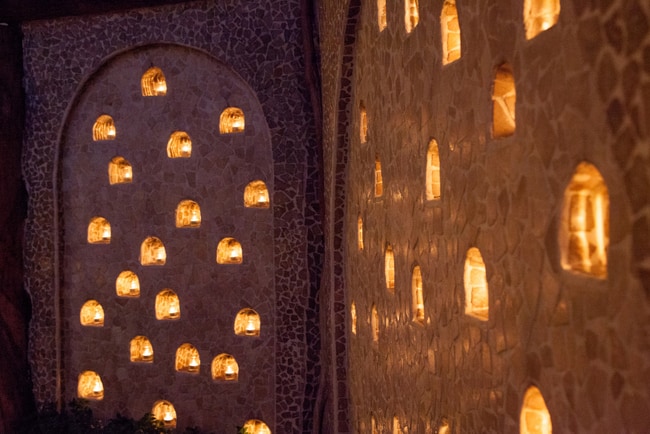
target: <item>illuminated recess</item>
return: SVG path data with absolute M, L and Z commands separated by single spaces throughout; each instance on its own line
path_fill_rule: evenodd
M 354 300 L 351 304 L 350 310 L 351 318 L 351 330 L 352 334 L 357 334 L 357 317 L 356 306 L 354 302 Z
M 405 28 L 407 33 L 409 33 L 418 25 L 419 19 L 418 0 L 404 0 L 405 10 Z
M 441 23 L 442 50 L 442 62 L 444 66 L 455 61 L 461 57 L 461 33 L 455 0 L 445 0 L 442 8 L 440 21 Z
M 250 308 L 241 309 L 236 316 L 234 324 L 234 329 L 235 335 L 244 336 L 259 336 L 260 332 L 261 322 L 259 314 L 254 310 Z
M 378 342 L 379 338 L 379 317 L 376 305 L 373 304 L 371 310 L 371 325 L 373 342 Z
M 493 85 L 493 93 L 492 97 L 493 103 L 493 126 L 492 133 L 494 138 L 506 137 L 512 135 L 515 131 L 516 124 L 515 119 L 516 90 L 512 67 L 508 63 L 504 63 L 497 68 Z
M 375 415 L 371 416 L 371 434 L 379 434 L 379 432 L 376 420 L 374 416 Z
M 161 69 L 157 67 L 152 67 L 143 74 L 141 81 L 142 96 L 162 96 L 166 95 L 167 89 L 166 79 Z
M 421 271 L 420 267 L 416 265 L 413 269 L 412 276 L 412 305 L 413 319 L 418 322 L 424 324 L 425 318 L 424 311 L 423 288 L 423 283 Z
M 98 401 L 104 399 L 104 387 L 100 376 L 95 371 L 84 371 L 78 376 L 77 397 L 79 398 Z
M 109 181 L 110 185 L 131 183 L 133 179 L 133 173 L 131 164 L 124 158 L 120 156 L 115 156 L 110 162 L 108 166 L 108 171 Z
M 89 300 L 85 302 L 80 311 L 80 322 L 82 326 L 103 327 L 104 323 L 104 312 L 103 308 L 100 303 L 95 300 Z
M 395 276 L 394 255 L 392 247 L 388 245 L 385 251 L 384 262 L 385 277 L 386 287 L 390 292 L 394 292 L 395 286 Z
M 564 269 L 586 274 L 603 279 L 607 277 L 607 251 L 609 243 L 609 196 L 606 184 L 598 169 L 590 163 L 582 162 L 577 167 L 570 182 L 564 192 L 562 216 L 560 224 L 559 241 L 561 248 L 561 262 Z
M 136 336 L 131 340 L 130 345 L 130 361 L 137 363 L 150 363 L 154 361 L 154 352 L 153 347 L 149 339 L 145 336 Z
M 260 180 L 256 180 L 251 182 L 245 187 L 244 194 L 244 206 L 248 208 L 269 208 L 270 204 L 270 198 L 268 190 L 266 184 Z
M 374 193 L 375 197 L 381 197 L 383 194 L 383 181 L 382 176 L 381 163 L 378 155 L 377 154 L 375 160 L 374 183 Z
M 151 236 L 148 237 L 142 242 L 140 250 L 140 263 L 144 266 L 163 266 L 166 262 L 166 251 L 164 245 L 160 239 L 156 237 Z
M 489 306 L 488 287 L 486 275 L 486 268 L 479 249 L 473 247 L 468 250 L 464 267 L 465 306 L 465 314 L 469 315 L 484 321 L 488 321 Z
M 552 427 L 551 418 L 543 397 L 539 389 L 532 385 L 525 393 L 520 414 L 520 434 L 552 434 Z
M 394 416 L 393 419 L 392 434 L 402 434 L 401 426 L 400 425 L 399 418 L 396 416 Z
M 87 242 L 91 244 L 109 244 L 111 240 L 111 226 L 109 222 L 105 218 L 98 216 L 94 216 L 90 221 L 87 230 Z
M 384 30 L 387 26 L 387 19 L 386 0 L 377 0 L 377 11 L 378 27 L 380 32 Z
M 245 119 L 243 111 L 239 108 L 235 107 L 228 107 L 222 112 L 220 116 L 219 129 L 221 134 L 227 134 L 243 132 L 245 128 Z
M 201 212 L 199 204 L 197 202 L 190 200 L 182 200 L 177 206 L 175 216 L 175 223 L 177 228 L 196 228 L 201 226 Z
M 117 278 L 115 284 L 116 292 L 117 296 L 122 297 L 139 297 L 140 293 L 140 285 L 138 276 L 133 272 L 129 270 L 125 270 L 120 273 Z
M 177 415 L 174 407 L 169 401 L 163 400 L 158 400 L 154 405 L 151 412 L 154 419 L 161 423 L 164 428 L 175 428 L 177 421 Z
M 427 200 L 433 200 L 440 199 L 441 195 L 440 165 L 439 148 L 437 142 L 434 140 L 430 140 L 429 146 L 427 154 L 426 177 L 426 196 Z
M 104 115 L 99 116 L 93 126 L 93 141 L 114 140 L 116 137 L 116 129 L 113 118 L 109 115 L 104 114 Z
M 241 245 L 236 239 L 232 238 L 223 238 L 219 243 L 217 248 L 216 261 L 219 264 L 241 264 L 243 260 L 243 254 Z
M 368 138 L 368 121 L 366 109 L 364 103 L 360 101 L 359 113 L 360 111 L 360 141 L 362 144 L 367 142 Z
M 214 358 L 211 365 L 211 369 L 212 379 L 216 381 L 235 381 L 238 379 L 239 369 L 238 365 L 235 359 L 232 355 L 223 353 Z
M 523 19 L 526 31 L 526 39 L 532 39 L 540 33 L 548 29 L 556 24 L 558 20 L 560 12 L 560 0 L 524 0 L 523 15 Z
M 175 320 L 180 318 L 181 314 L 179 297 L 177 295 L 172 289 L 164 289 L 157 294 L 155 301 L 156 320 Z
M 443 417 L 438 427 L 438 434 L 450 434 L 450 427 L 449 422 L 447 418 Z
M 272 434 L 270 429 L 263 421 L 255 419 L 251 419 L 253 420 L 248 420 L 243 426 L 241 430 L 247 434 Z
M 361 216 L 361 215 L 358 216 L 357 225 L 357 234 L 358 248 L 361 252 L 364 248 L 363 227 L 363 220 Z
M 168 141 L 167 148 L 167 156 L 170 158 L 190 158 L 192 151 L 192 142 L 190 136 L 185 132 L 181 131 L 177 131 L 172 133 Z
M 184 343 L 176 350 L 175 367 L 176 371 L 190 373 L 198 373 L 200 369 L 200 358 L 198 350 L 192 345 L 188 343 Z

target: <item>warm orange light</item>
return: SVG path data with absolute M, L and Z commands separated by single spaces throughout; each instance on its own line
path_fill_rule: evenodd
M 116 292 L 119 297 L 139 297 L 140 293 L 140 288 L 139 279 L 137 275 L 133 272 L 129 270 L 125 270 L 120 273 L 117 278 L 115 284 Z
M 368 121 L 366 109 L 362 101 L 359 108 L 360 116 L 360 141 L 362 144 L 367 142 L 368 138 Z
M 192 142 L 190 136 L 186 132 L 180 131 L 174 131 L 170 136 L 167 146 L 167 154 L 169 158 L 190 158 L 192 150 Z
M 386 0 L 377 0 L 377 13 L 378 27 L 380 32 L 384 30 L 387 26 Z
M 217 249 L 216 262 L 219 264 L 241 264 L 243 261 L 243 254 L 241 245 L 238 241 L 233 238 L 223 238 L 219 243 Z
M 114 140 L 116 136 L 116 130 L 114 122 L 112 117 L 108 115 L 100 115 L 93 126 L 93 141 Z
M 430 140 L 429 146 L 427 154 L 426 177 L 426 200 L 435 200 L 441 198 L 440 161 L 438 143 L 434 140 Z
M 523 15 L 523 19 L 526 32 L 526 38 L 531 39 L 539 34 L 555 25 L 558 20 L 560 12 L 560 0 L 524 0 Z
M 386 288 L 391 292 L 394 292 L 395 286 L 395 274 L 394 255 L 392 247 L 388 245 L 385 251 L 384 263 Z
M 445 0 L 442 9 L 440 20 L 441 25 L 442 47 L 442 61 L 443 65 L 448 64 L 460 59 L 462 53 L 461 46 L 461 32 L 459 24 L 458 14 L 455 0 Z
M 104 323 L 104 312 L 102 307 L 100 303 L 95 300 L 89 300 L 85 302 L 80 311 L 80 321 L 81 325 L 85 326 L 98 327 L 103 327 Z
M 118 184 L 131 183 L 133 179 L 133 175 L 132 168 L 130 164 L 127 160 L 120 156 L 115 156 L 110 162 L 108 166 L 108 170 L 109 182 L 110 185 Z
M 177 415 L 173 405 L 169 402 L 165 400 L 160 400 L 155 403 L 153 407 L 151 412 L 154 418 L 159 421 L 163 424 L 164 428 L 175 428 L 177 421 Z
M 244 308 L 237 313 L 234 324 L 234 331 L 236 335 L 253 336 L 259 336 L 260 332 L 260 325 L 261 323 L 259 314 L 255 310 L 248 308 Z
M 515 119 L 516 117 L 515 107 L 516 103 L 516 93 L 514 77 L 512 68 L 509 64 L 505 63 L 497 68 L 493 84 L 493 92 L 492 96 L 493 104 L 493 127 L 492 132 L 494 138 L 500 138 L 509 136 L 514 134 L 516 125 Z
M 109 244 L 111 240 L 111 226 L 109 222 L 105 218 L 98 216 L 94 216 L 90 221 L 88 225 L 87 232 L 87 239 L 88 243 L 93 244 Z
M 377 309 L 374 303 L 371 309 L 371 323 L 373 342 L 378 342 L 379 336 L 379 317 Z
M 95 371 L 83 371 L 78 378 L 77 397 L 90 400 L 102 400 L 104 397 L 104 387 L 100 376 Z
M 143 96 L 162 96 L 166 95 L 167 89 L 166 79 L 161 69 L 157 67 L 150 67 L 143 75 L 141 81 L 141 90 Z
M 161 266 L 166 264 L 166 251 L 164 245 L 160 239 L 156 237 L 148 237 L 141 243 L 140 254 L 140 263 L 144 266 Z
M 239 108 L 235 107 L 228 107 L 221 113 L 219 124 L 220 134 L 227 134 L 243 132 L 245 128 L 245 119 L 243 111 Z
M 423 289 L 423 283 L 422 278 L 421 271 L 420 267 L 416 265 L 413 270 L 412 277 L 412 300 L 413 305 L 412 309 L 413 313 L 413 320 L 424 324 L 425 317 L 424 312 Z
M 223 353 L 217 356 L 212 360 L 211 371 L 213 380 L 218 381 L 234 381 L 238 380 L 239 367 L 234 357 L 231 355 Z
M 550 414 L 547 408 L 543 397 L 539 389 L 534 386 L 530 386 L 526 392 L 523 401 L 520 416 L 520 434 L 552 434 L 552 424 Z
M 469 315 L 484 321 L 488 321 L 489 308 L 488 285 L 486 275 L 486 268 L 479 249 L 472 247 L 467 252 L 464 269 L 465 305 L 465 313 Z
M 175 320 L 180 318 L 181 314 L 180 305 L 180 301 L 176 293 L 170 289 L 165 289 L 157 294 L 155 302 L 156 319 L 161 320 Z
M 374 193 L 375 197 L 379 197 L 383 195 L 383 180 L 382 176 L 381 163 L 377 154 L 375 161 L 375 188 Z
M 143 362 L 148 363 L 153 362 L 154 354 L 153 347 L 151 343 L 147 337 L 143 336 L 136 336 L 131 340 L 130 345 L 130 362 Z
M 419 24 L 419 19 L 418 0 L 404 0 L 405 8 L 405 28 L 407 33 L 409 33 Z
M 200 358 L 198 350 L 192 345 L 188 343 L 184 343 L 178 348 L 176 352 L 175 367 L 176 371 L 182 372 L 193 373 L 198 373 L 200 369 Z
M 269 194 L 266 184 L 260 180 L 256 180 L 251 182 L 245 187 L 244 194 L 244 206 L 248 208 L 269 208 L 270 205 Z
M 362 251 L 364 248 L 363 227 L 363 220 L 361 216 L 361 215 L 358 216 L 357 225 L 357 238 L 358 250 Z
M 199 204 L 197 202 L 190 200 L 183 200 L 177 205 L 175 216 L 175 223 L 177 228 L 196 228 L 201 226 L 201 212 Z
M 260 420 L 252 419 L 254 420 L 249 420 L 244 424 L 243 429 L 247 434 L 272 434 L 270 429 L 265 423 Z
M 351 332 L 356 335 L 357 331 L 357 317 L 356 306 L 354 302 L 352 302 L 351 305 L 350 309 L 351 317 Z

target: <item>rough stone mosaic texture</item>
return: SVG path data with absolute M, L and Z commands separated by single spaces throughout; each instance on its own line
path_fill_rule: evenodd
M 57 347 L 62 348 L 64 397 L 71 396 L 73 370 L 87 359 L 101 363 L 90 351 L 69 352 L 70 339 L 84 332 L 77 324 L 79 298 L 68 299 L 64 293 L 68 283 L 93 289 L 65 274 L 76 265 L 62 245 L 54 245 L 57 227 L 76 231 L 70 243 L 78 243 L 85 226 L 81 215 L 69 223 L 66 206 L 59 202 L 57 219 L 53 191 L 60 184 L 54 169 L 66 157 L 65 148 L 57 155 L 57 146 L 69 133 L 64 128 L 67 112 L 74 112 L 73 97 L 84 93 L 81 87 L 111 56 L 147 44 L 174 43 L 204 50 L 243 79 L 262 106 L 242 136 L 232 138 L 226 148 L 232 150 L 227 159 L 210 148 L 212 123 L 198 115 L 217 110 L 216 102 L 200 96 L 205 93 L 220 94 L 219 102 L 235 103 L 222 83 L 209 83 L 210 92 L 201 89 L 205 77 L 185 75 L 187 99 L 196 102 L 196 111 L 188 113 L 180 106 L 155 107 L 155 98 L 143 100 L 135 90 L 139 84 L 128 80 L 129 90 L 110 89 L 116 84 L 101 84 L 94 91 L 104 94 L 115 111 L 125 116 L 133 108 L 143 130 L 126 131 L 128 141 L 111 143 L 96 155 L 89 138 L 73 143 L 89 158 L 75 182 L 79 185 L 106 156 L 120 153 L 123 146 L 136 146 L 139 139 L 165 140 L 170 132 L 155 133 L 159 120 L 180 118 L 197 125 L 197 154 L 206 156 L 199 171 L 185 172 L 194 159 L 180 161 L 183 171 L 171 166 L 172 160 L 155 161 L 152 141 L 133 154 L 134 179 L 149 179 L 139 194 L 146 205 L 141 209 L 129 209 L 129 213 L 149 215 L 151 228 L 166 227 L 161 237 L 165 243 L 180 230 L 168 226 L 168 209 L 178 197 L 189 193 L 185 188 L 169 189 L 170 199 L 156 200 L 149 195 L 177 182 L 198 190 L 207 199 L 200 204 L 213 219 L 196 232 L 184 230 L 197 247 L 185 248 L 203 264 L 214 261 L 217 240 L 225 231 L 241 235 L 247 272 L 243 278 L 227 265 L 209 272 L 170 266 L 167 274 L 156 269 L 142 269 L 143 293 L 139 300 L 110 298 L 114 279 L 124 259 L 134 269 L 139 237 L 111 246 L 74 245 L 75 258 L 107 247 L 116 249 L 93 259 L 96 264 L 83 273 L 105 272 L 91 287 L 101 287 L 110 311 L 125 312 L 140 308 L 144 314 L 132 323 L 122 324 L 118 316 L 107 317 L 113 327 L 93 330 L 98 340 L 107 339 L 116 354 L 123 350 L 119 343 L 132 337 L 120 328 L 159 326 L 151 319 L 153 295 L 170 281 L 179 282 L 183 317 L 178 324 L 164 324 L 160 329 L 177 325 L 189 333 L 195 326 L 188 320 L 193 308 L 198 321 L 222 332 L 231 326 L 233 310 L 245 301 L 245 293 L 237 294 L 233 300 L 224 298 L 232 281 L 259 290 L 275 288 L 274 298 L 260 297 L 261 311 L 266 310 L 276 321 L 268 326 L 276 335 L 259 338 L 253 346 L 274 346 L 269 369 L 245 365 L 254 361 L 240 361 L 241 373 L 257 368 L 263 380 L 256 391 L 263 396 L 258 411 L 270 411 L 265 403 L 274 402 L 274 420 L 266 420 L 275 432 L 298 432 L 310 425 L 316 391 L 318 369 L 314 357 L 307 357 L 308 346 L 319 344 L 312 326 L 308 336 L 306 316 L 318 313 L 314 286 L 320 269 L 319 218 L 313 192 L 318 180 L 314 158 L 315 136 L 302 73 L 304 69 L 300 48 L 299 1 L 264 3 L 242 1 L 200 2 L 107 15 L 33 22 L 23 25 L 27 116 L 23 170 L 30 196 L 26 238 L 26 285 L 32 297 L 35 312 L 30 334 L 32 368 L 36 396 L 40 404 L 57 398 Z M 254 125 L 264 117 L 270 133 L 272 172 L 268 167 L 261 173 L 272 174 L 272 233 L 248 231 L 249 224 L 264 229 L 264 220 L 236 219 L 243 211 L 227 212 L 251 171 L 237 170 L 237 161 L 253 167 L 256 162 L 255 144 L 247 141 L 250 125 L 252 134 L 262 134 Z M 215 392 L 204 368 L 199 377 L 186 377 L 158 367 L 172 365 L 157 353 L 174 350 L 177 336 L 157 347 L 155 340 L 156 362 L 149 374 L 152 384 L 174 383 L 175 391 L 189 397 L 192 389 Z M 100 205 L 109 204 L 107 219 L 116 221 L 115 236 L 119 241 L 127 220 L 120 220 L 118 202 L 134 200 L 126 185 L 102 190 L 97 200 L 79 200 L 81 211 L 100 214 Z M 192 286 L 202 287 L 210 280 L 214 288 L 229 287 L 212 301 L 216 304 L 232 301 L 228 315 L 208 322 L 210 307 L 191 303 Z M 252 245 L 273 239 L 273 252 L 264 257 L 266 265 L 272 257 L 273 264 L 256 269 Z M 213 339 L 194 334 L 205 367 L 218 350 Z M 118 380 L 127 382 L 150 366 L 118 367 L 116 362 L 109 368 Z M 186 74 L 184 61 L 172 55 L 163 59 L 169 62 L 169 78 Z M 53 300 L 55 284 L 60 277 L 63 286 L 61 317 Z M 215 178 L 201 178 L 200 173 L 237 179 L 231 186 L 214 184 Z M 251 407 L 235 402 L 230 412 L 244 407 L 256 414 L 255 399 L 245 398 Z M 184 247 L 172 241 L 169 246 L 170 262 Z M 80 120 L 86 129 L 97 114 L 84 113 Z M 142 411 L 122 402 L 115 410 Z M 57 340 L 57 323 L 62 320 L 62 347 Z M 136 75 L 134 63 L 121 79 L 124 84 L 128 74 Z M 259 414 L 233 415 L 233 420 L 255 417 Z M 71 167 L 64 165 L 59 176 L 67 176 Z M 214 167 L 232 172 L 214 175 Z M 255 349 L 241 347 L 241 352 L 251 355 Z M 117 120 L 118 136 L 125 124 Z M 106 405 L 111 399 L 107 380 Z M 106 168 L 100 169 L 100 178 L 107 176 Z M 197 406 L 208 402 L 197 396 Z M 273 381 L 273 391 L 263 386 Z M 73 235 L 61 232 L 64 240 Z M 242 389 L 231 394 L 241 397 Z M 156 62 L 145 57 L 137 60 Z M 311 192 L 306 204 L 306 190 Z M 275 272 L 269 283 L 270 270 Z
M 349 326 L 351 301 L 355 301 L 358 320 L 356 336 L 348 330 L 348 344 L 335 349 L 348 352 L 351 431 L 369 432 L 373 415 L 381 432 L 389 431 L 396 415 L 404 432 L 433 433 L 446 418 L 453 432 L 519 432 L 519 416 L 523 394 L 530 385 L 539 386 L 551 414 L 554 432 L 644 432 L 648 425 L 650 350 L 648 343 L 650 308 L 648 304 L 648 138 L 649 29 L 650 7 L 641 1 L 563 2 L 558 24 L 527 42 L 519 2 L 457 2 L 463 44 L 460 60 L 442 67 L 440 29 L 442 1 L 419 2 L 420 24 L 408 35 L 404 29 L 403 2 L 388 2 L 388 29 L 378 32 L 375 1 L 363 2 L 359 24 L 346 19 L 347 1 L 325 1 L 321 9 L 327 216 L 326 228 L 331 231 L 338 216 L 345 215 L 344 233 L 327 233 L 328 249 L 344 236 L 344 255 L 331 251 L 326 269 L 331 283 L 345 273 L 345 307 L 335 304 L 338 288 L 328 287 L 332 320 L 343 312 Z M 587 160 L 597 167 L 606 181 L 611 202 L 608 279 L 601 280 L 565 271 L 560 266 L 558 232 L 563 193 L 578 163 Z M 515 134 L 502 140 L 491 138 L 491 90 L 495 68 L 506 60 L 513 66 L 517 97 Z M 464 315 L 463 265 L 468 248 L 478 246 L 486 264 L 489 289 L 489 320 L 485 322 Z M 443 194 L 439 201 L 425 201 L 426 150 L 432 137 L 439 141 Z M 419 264 L 424 282 L 425 326 L 413 322 L 411 307 L 411 270 Z M 385 289 L 383 257 L 388 242 L 395 252 L 396 291 L 393 295 Z M 358 107 L 362 99 L 369 115 L 369 141 L 360 144 Z M 373 196 L 374 164 L 377 153 L 382 163 L 384 194 L 380 199 Z M 374 303 L 380 315 L 379 343 L 373 343 L 369 314 Z M 357 250 L 357 216 L 364 219 L 364 251 Z M 349 45 L 354 43 L 354 76 L 347 76 Z M 339 177 L 346 176 L 345 203 L 339 201 Z

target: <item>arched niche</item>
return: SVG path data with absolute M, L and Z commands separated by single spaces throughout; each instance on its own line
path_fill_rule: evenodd
M 78 398 L 97 401 L 103 400 L 104 396 L 104 386 L 101 378 L 95 371 L 84 371 L 78 376 L 77 393 Z
M 230 237 L 226 237 L 220 241 L 217 248 L 216 261 L 219 264 L 241 264 L 243 261 L 243 253 L 241 244 L 235 239 Z
M 104 114 L 99 116 L 93 126 L 92 133 L 93 137 L 93 141 L 114 140 L 116 137 L 116 129 L 115 124 L 113 119 L 110 115 Z
M 172 403 L 166 400 L 160 400 L 155 402 L 152 408 L 151 413 L 154 419 L 162 424 L 164 428 L 169 429 L 176 428 L 177 422 L 177 416 L 176 411 Z
M 177 228 L 198 228 L 201 224 L 201 210 L 199 204 L 192 200 L 183 200 L 177 205 L 175 216 L 175 223 Z
M 484 321 L 488 321 L 489 311 L 489 297 L 485 263 L 481 254 L 478 248 L 472 247 L 467 251 L 464 269 L 465 307 L 465 313 L 468 315 Z
M 188 343 L 184 343 L 176 350 L 175 365 L 175 370 L 179 372 L 183 372 L 195 374 L 199 373 L 201 362 L 198 350 L 192 345 Z
M 104 327 L 104 311 L 102 305 L 98 301 L 94 300 L 87 300 L 83 305 L 80 311 L 79 318 L 80 316 L 80 322 L 82 326 L 97 327 Z
M 461 48 L 461 32 L 456 4 L 456 0 L 445 0 L 442 7 L 440 19 L 442 43 L 442 62 L 444 66 L 460 59 L 462 53 Z
M 261 322 L 259 314 L 254 310 L 250 308 L 243 308 L 237 314 L 234 323 L 234 329 L 235 335 L 244 336 L 260 336 Z
M 192 141 L 190 137 L 186 132 L 182 131 L 176 131 L 171 134 L 167 144 L 167 154 L 168 158 L 190 158 L 192 153 Z
M 137 363 L 152 363 L 154 360 L 154 351 L 153 346 L 148 338 L 140 335 L 133 338 L 130 343 L 130 361 Z
M 180 300 L 177 294 L 172 289 L 165 289 L 156 294 L 155 305 L 156 320 L 176 320 L 181 318 L 181 311 Z
M 219 123 L 219 129 L 221 134 L 228 134 L 239 133 L 244 132 L 245 126 L 245 121 L 244 112 L 240 108 L 236 107 L 229 107 L 224 109 L 220 116 Z
M 245 188 L 244 193 L 244 206 L 248 208 L 270 208 L 270 199 L 269 192 L 265 183 L 261 180 L 250 181 Z
M 165 265 L 167 257 L 166 250 L 163 243 L 159 238 L 153 236 L 149 236 L 141 243 L 140 254 L 140 263 L 144 266 L 160 266 Z
M 116 293 L 118 297 L 139 297 L 140 293 L 140 283 L 137 274 L 132 271 L 128 270 L 123 270 L 118 276 L 115 283 Z
M 167 92 L 167 83 L 166 78 L 162 70 L 158 67 L 154 66 L 146 70 L 141 79 L 141 86 L 142 96 L 164 96 Z
M 234 357 L 230 354 L 222 353 L 214 358 L 211 365 L 211 369 L 212 379 L 216 381 L 237 381 L 239 374 L 239 367 Z
M 252 419 L 245 422 L 242 428 L 248 434 L 272 434 L 271 430 L 266 423 L 260 420 L 256 419 Z
M 88 225 L 87 232 L 87 242 L 90 244 L 110 244 L 111 238 L 111 226 L 109 222 L 104 218 L 100 216 L 94 216 L 90 221 Z

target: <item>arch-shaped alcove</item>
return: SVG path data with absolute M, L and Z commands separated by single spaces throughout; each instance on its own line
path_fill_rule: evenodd
M 92 133 L 93 137 L 93 141 L 114 140 L 116 137 L 116 129 L 115 124 L 113 119 L 110 115 L 104 114 L 98 117 L 93 126 Z
M 110 244 L 111 238 L 111 226 L 109 222 L 104 217 L 98 216 L 94 216 L 90 221 L 88 225 L 87 232 L 87 242 L 90 244 Z
M 260 315 L 253 309 L 249 308 L 243 308 L 237 314 L 234 323 L 234 334 L 240 336 L 260 336 L 261 322 Z
M 167 92 L 167 83 L 166 78 L 162 70 L 158 67 L 153 66 L 145 71 L 141 78 L 141 88 L 142 96 L 164 96 Z
M 165 289 L 156 294 L 155 305 L 156 320 L 176 320 L 181 318 L 181 311 L 180 300 L 177 294 L 172 289 Z
M 383 194 L 383 179 L 382 172 L 381 163 L 378 153 L 375 158 L 374 175 L 374 197 L 381 197 Z
M 362 217 L 360 213 L 357 220 L 357 246 L 359 251 L 362 251 L 364 248 L 364 225 Z
M 137 274 L 130 270 L 125 270 L 120 273 L 116 279 L 115 287 L 117 296 L 122 297 L 140 297 L 140 283 Z
M 245 422 L 242 428 L 246 433 L 251 434 L 272 434 L 271 430 L 266 423 L 260 420 L 256 419 L 252 419 Z
M 360 143 L 366 143 L 368 140 L 368 120 L 366 108 L 364 102 L 360 100 L 359 107 L 359 121 L 360 139 Z
M 551 417 L 541 392 L 536 386 L 530 386 L 526 391 L 522 401 L 522 406 L 520 412 L 520 434 L 552 434 L 552 424 Z
M 84 371 L 78 376 L 77 385 L 77 397 L 84 399 L 98 401 L 103 400 L 104 396 L 104 386 L 100 375 L 93 371 Z
M 380 321 L 378 312 L 377 308 L 375 304 L 373 304 L 371 308 L 371 322 L 372 336 L 373 342 L 377 343 L 379 339 L 380 327 Z
M 425 183 L 426 199 L 429 200 L 433 200 L 440 199 L 441 195 L 441 168 L 438 144 L 436 140 L 432 139 L 429 144 L 427 154 Z
M 241 244 L 235 239 L 231 237 L 228 237 L 221 240 L 217 246 L 216 261 L 219 264 L 241 264 L 243 261 L 243 253 Z
M 138 363 L 152 363 L 154 360 L 154 351 L 153 346 L 149 339 L 145 336 L 139 335 L 133 338 L 130 343 L 129 350 L 130 348 L 130 361 Z
M 172 403 L 166 400 L 160 400 L 155 402 L 152 408 L 151 413 L 154 419 L 162 424 L 164 428 L 168 429 L 172 428 L 176 428 L 177 422 L 177 416 L 176 411 Z
M 442 43 L 442 64 L 446 65 L 460 59 L 462 54 L 461 37 L 461 32 L 456 4 L 456 0 L 445 0 L 442 7 L 440 19 Z
M 183 131 L 176 131 L 171 134 L 167 144 L 167 154 L 168 158 L 190 158 L 192 153 L 192 141 L 189 134 Z
M 139 257 L 141 265 L 146 266 L 160 266 L 165 265 L 167 258 L 166 250 L 162 241 L 157 237 L 153 236 L 149 236 L 141 243 L 140 252 L 140 257 Z
M 177 228 L 198 228 L 201 224 L 201 210 L 199 204 L 192 200 L 187 199 L 180 201 L 176 208 L 175 217 L 175 224 Z
M 99 327 L 103 327 L 105 317 L 103 308 L 101 304 L 97 301 L 92 299 L 85 302 L 82 307 L 80 311 L 80 323 L 82 326 Z
M 240 133 L 244 131 L 245 127 L 245 118 L 244 113 L 241 108 L 235 107 L 229 107 L 224 109 L 220 116 L 219 123 L 219 129 L 221 134 L 225 134 Z
M 356 305 L 354 301 L 352 301 L 350 307 L 350 325 L 352 334 L 356 335 L 357 333 L 357 314 Z
M 486 274 L 486 267 L 481 254 L 478 248 L 472 247 L 467 251 L 464 270 L 465 304 L 465 314 L 484 321 L 488 321 L 489 309 L 489 303 L 488 286 Z
M 217 355 L 212 361 L 211 366 L 211 371 L 212 379 L 216 381 L 237 381 L 239 376 L 239 367 L 234 356 L 224 353 Z
M 247 184 L 244 191 L 244 206 L 248 208 L 261 208 L 265 209 L 270 207 L 270 198 L 268 189 L 265 182 L 261 180 L 255 180 Z
M 524 0 L 523 5 L 523 20 L 526 33 L 526 39 L 532 39 L 542 32 L 554 26 L 558 20 L 560 12 L 560 0 Z
M 576 168 L 572 177 L 564 192 L 559 237 L 562 267 L 567 270 L 603 279 L 607 277 L 607 251 L 609 244 L 609 192 L 604 179 L 597 168 L 593 164 L 586 162 L 581 162 Z
M 131 164 L 124 157 L 120 156 L 114 156 L 110 161 L 108 165 L 108 171 L 109 183 L 110 185 L 119 184 L 125 184 L 132 183 L 133 179 L 133 170 Z
M 425 320 L 424 307 L 423 282 L 420 265 L 414 265 L 412 273 L 411 285 L 412 299 L 412 315 L 413 321 L 423 324 Z
M 419 11 L 418 0 L 404 0 L 404 8 L 405 10 L 404 15 L 405 29 L 407 33 L 411 33 L 419 23 Z
M 395 289 L 395 263 L 394 254 L 392 246 L 388 244 L 385 250 L 384 257 L 384 267 L 385 281 L 385 285 L 389 292 L 394 293 Z
M 200 360 L 200 356 L 198 350 L 192 344 L 184 343 L 176 350 L 175 365 L 175 370 L 179 372 L 183 372 L 195 374 L 199 372 L 201 363 Z

